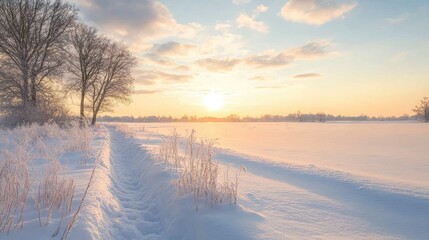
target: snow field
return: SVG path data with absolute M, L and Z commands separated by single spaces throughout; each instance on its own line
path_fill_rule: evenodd
M 189 135 L 176 136 L 172 138 L 158 132 L 151 126 L 120 124 L 96 128 L 84 138 L 91 136 L 90 153 L 84 153 L 88 146 L 77 144 L 71 140 L 86 136 L 77 129 L 63 131 L 33 127 L 22 132 L 1 132 L 1 150 L 11 150 L 13 139 L 23 141 L 18 146 L 32 146 L 29 151 L 11 151 L 17 156 L 32 156 L 26 166 L 31 180 L 34 172 L 40 172 L 42 177 L 57 157 L 62 169 L 58 171 L 54 168 L 56 179 L 72 179 L 75 185 L 75 192 L 70 211 L 63 218 L 60 234 L 76 210 L 90 177 L 92 168 L 96 162 L 95 173 L 82 207 L 67 239 L 365 239 L 426 239 L 429 234 L 429 199 L 424 191 L 389 184 L 385 185 L 365 177 L 314 165 L 300 165 L 276 161 L 247 154 L 225 145 L 210 145 L 210 148 L 200 149 L 206 145 L 194 141 L 194 149 L 211 164 L 216 164 L 217 181 L 221 186 L 227 172 L 233 180 L 235 172 L 245 166 L 247 173 L 242 172 L 238 181 L 237 204 L 228 201 L 211 205 L 210 198 L 200 197 L 197 212 L 195 208 L 195 187 L 182 192 L 178 191 L 178 180 L 192 171 L 180 171 L 184 168 L 192 169 L 182 160 L 189 158 Z M 23 214 L 23 229 L 13 229 L 9 234 L 0 232 L 0 239 L 60 239 L 62 234 L 53 237 L 64 212 L 53 211 L 47 226 L 39 227 L 37 205 L 31 196 L 37 195 L 37 186 L 32 180 Z M 42 224 L 46 221 L 48 215 L 43 207 Z M 14 223 L 19 223 L 19 208 Z M 57 149 L 76 149 L 66 151 Z M 196 169 L 203 169 L 200 164 Z M 1 165 L 5 162 L 2 156 Z

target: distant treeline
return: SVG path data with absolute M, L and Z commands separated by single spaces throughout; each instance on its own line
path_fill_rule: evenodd
M 321 113 L 311 114 L 313 113 L 303 114 L 299 112 L 294 114 L 284 115 L 272 115 L 268 114 L 257 117 L 248 117 L 250 116 L 243 117 L 233 114 L 229 115 L 226 117 L 198 117 L 195 115 L 189 116 L 185 115 L 180 118 L 169 116 L 146 116 L 142 117 L 126 116 L 104 116 L 99 118 L 100 121 L 105 122 L 314 122 L 337 121 L 391 121 L 410 120 L 414 120 L 415 116 L 404 115 L 399 117 L 392 116 L 388 117 L 371 117 L 366 115 L 354 116 L 350 116 L 334 115 Z

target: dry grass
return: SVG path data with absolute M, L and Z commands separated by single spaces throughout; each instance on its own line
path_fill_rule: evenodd
M 179 154 L 179 142 L 180 138 L 177 132 L 173 130 L 170 135 L 160 145 L 158 156 L 159 161 L 175 169 L 179 173 L 179 178 L 174 181 L 179 195 L 193 194 L 195 209 L 198 211 L 201 201 L 205 201 L 212 206 L 219 204 L 227 204 L 232 203 L 237 204 L 239 179 L 241 171 L 245 171 L 244 166 L 237 171 L 234 177 L 230 177 L 228 167 L 223 174 L 223 179 L 220 178 L 219 171 L 219 164 L 213 159 L 215 152 L 215 148 L 216 140 L 202 138 L 198 139 L 194 130 L 190 131 L 185 137 L 186 143 L 186 150 L 184 154 Z
M 25 210 L 28 200 L 32 197 L 38 214 L 40 226 L 47 226 L 55 213 L 59 220 L 58 227 L 53 235 L 57 235 L 63 221 L 70 213 L 75 187 L 73 179 L 68 179 L 63 176 L 62 167 L 59 160 L 66 152 L 81 152 L 83 157 L 81 163 L 86 164 L 91 152 L 91 144 L 93 137 L 93 130 L 86 127 L 81 127 L 77 121 L 61 127 L 53 123 L 42 125 L 35 124 L 20 126 L 10 130 L 3 130 L 7 137 L 1 139 L 0 144 L 4 146 L 0 152 L 0 232 L 9 232 L 14 229 L 23 227 Z M 28 198 L 29 191 L 32 196 Z
M 0 232 L 9 232 L 14 229 L 19 227 L 22 228 L 24 218 L 23 214 L 26 204 L 27 197 L 30 187 L 30 174 L 27 166 L 28 156 L 24 150 L 19 147 L 15 153 L 8 151 L 3 151 L 2 155 L 3 159 L 0 163 Z

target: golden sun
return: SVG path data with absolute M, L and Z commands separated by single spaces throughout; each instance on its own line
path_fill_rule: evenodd
M 203 96 L 203 103 L 209 111 L 217 111 L 221 109 L 223 107 L 224 103 L 224 97 L 222 94 L 214 92 L 210 92 Z

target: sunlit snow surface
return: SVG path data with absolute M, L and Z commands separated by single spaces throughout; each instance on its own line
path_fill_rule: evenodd
M 145 126 L 146 130 L 162 134 L 168 134 L 174 128 L 184 136 L 187 130 L 195 129 L 198 136 L 218 139 L 218 147 L 234 151 L 238 154 L 254 156 L 269 162 L 283 163 L 304 166 L 310 166 L 348 173 L 371 180 L 377 180 L 394 185 L 399 185 L 413 189 L 417 188 L 429 192 L 429 124 L 409 122 L 367 122 L 363 123 L 351 122 L 341 122 L 339 123 L 162 123 L 138 124 Z
M 246 211 L 253 212 L 262 218 L 256 220 L 253 229 L 255 238 L 268 239 L 340 238 L 348 239 L 426 239 L 429 235 L 429 125 L 415 122 L 341 122 L 337 123 L 163 123 L 129 124 L 140 129 L 143 125 L 145 130 L 135 134 L 147 148 L 156 148 L 157 139 L 162 139 L 162 135 L 167 135 L 174 129 L 184 136 L 190 129 L 195 129 L 199 137 L 218 138 L 218 147 L 216 159 L 224 165 L 237 168 L 243 165 L 248 169 L 248 173 L 243 175 L 240 182 L 241 198 L 240 204 Z M 237 222 L 237 228 L 243 227 Z

